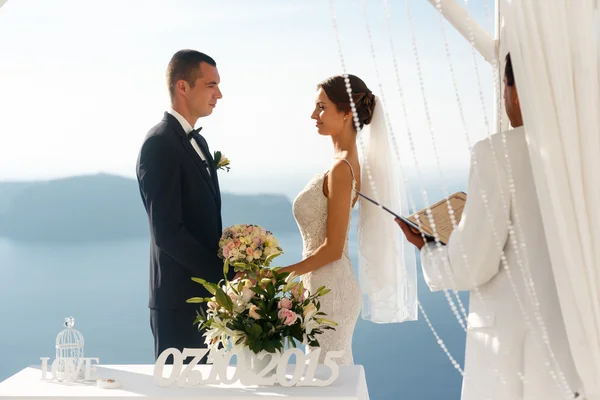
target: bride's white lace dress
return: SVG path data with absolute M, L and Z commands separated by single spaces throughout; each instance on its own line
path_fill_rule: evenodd
M 339 323 L 335 330 L 327 330 L 317 337 L 322 351 L 318 362 L 323 363 L 325 355 L 328 351 L 344 350 L 344 355 L 342 359 L 335 359 L 340 364 L 353 364 L 352 345 L 352 335 L 361 309 L 361 292 L 352 267 L 348 251 L 348 233 L 346 239 L 342 258 L 315 271 L 303 275 L 302 279 L 306 288 L 313 294 L 322 285 L 332 290 L 321 299 L 321 310 L 327 314 L 327 318 Z M 303 241 L 303 259 L 311 255 L 326 240 L 327 212 L 327 198 L 323 192 L 323 186 L 326 173 L 322 173 L 314 177 L 298 195 L 294 201 L 293 212 L 301 233 Z M 357 185 L 353 175 L 353 188 Z

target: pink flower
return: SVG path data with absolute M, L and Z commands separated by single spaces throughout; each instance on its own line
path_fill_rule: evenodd
M 230 251 L 229 247 L 224 247 L 223 250 L 223 254 L 225 258 L 229 258 L 230 252 Z
M 247 303 L 254 297 L 255 293 L 248 287 L 244 287 L 242 290 L 242 298 L 245 303 Z
M 292 294 L 297 301 L 302 302 L 305 300 L 305 295 L 306 291 L 305 289 L 301 295 L 299 292 L 299 284 L 292 289 Z
M 285 325 L 289 326 L 294 324 L 297 320 L 298 319 L 298 315 L 292 311 L 288 309 L 283 308 L 279 310 L 278 315 L 279 319 L 281 319 Z
M 291 309 L 292 305 L 292 301 L 291 300 L 287 298 L 284 298 L 280 300 L 278 304 L 278 309 Z
M 253 249 L 249 247 L 247 247 L 246 250 L 247 255 L 252 256 L 253 254 Z

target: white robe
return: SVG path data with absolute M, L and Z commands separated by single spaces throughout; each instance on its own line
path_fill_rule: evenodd
M 539 329 L 517 257 L 518 250 L 524 265 L 527 259 L 540 305 L 540 312 L 546 325 L 552 349 L 572 391 L 580 390 L 580 382 L 571 357 L 559 304 L 546 242 L 523 128 L 517 128 L 506 133 L 508 151 L 516 193 L 511 199 L 506 151 L 500 133 L 492 136 L 497 168 L 494 164 L 492 148 L 487 138 L 474 146 L 468 188 L 468 198 L 460 223 L 451 236 L 448 245 L 439 250 L 431 242 L 422 249 L 421 258 L 425 280 L 432 291 L 445 289 L 471 290 L 462 396 L 462 400 L 481 400 L 488 399 L 507 400 L 526 399 L 553 400 L 566 398 L 551 377 L 545 364 L 548 354 Z M 503 269 L 498 242 L 503 250 L 518 293 L 534 329 L 530 330 L 519 307 L 515 293 L 511 286 L 507 271 Z M 508 235 L 508 219 L 513 223 L 519 245 L 524 241 L 526 246 L 515 249 Z M 449 263 L 452 280 L 444 269 L 443 259 Z M 487 211 L 480 190 L 485 192 L 488 205 Z M 515 216 L 519 218 L 523 236 L 516 223 Z M 479 287 L 481 299 L 472 290 Z M 467 259 L 467 266 L 461 251 L 461 244 Z M 518 372 L 523 374 L 525 383 L 517 376 Z

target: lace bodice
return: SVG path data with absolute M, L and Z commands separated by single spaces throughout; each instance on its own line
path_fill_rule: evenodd
M 323 189 L 326 173 L 322 173 L 315 176 L 298 195 L 293 204 L 293 213 L 301 233 L 303 241 L 303 258 L 307 257 L 315 251 L 318 247 L 322 245 L 326 238 L 328 198 L 323 194 Z M 348 251 L 348 236 L 344 248 L 344 256 L 349 258 Z M 353 179 L 353 189 L 356 183 Z
M 312 293 L 323 285 L 332 290 L 321 300 L 321 310 L 327 314 L 327 318 L 339 323 L 335 331 L 328 331 L 317 337 L 322 349 L 320 360 L 322 362 L 327 351 L 344 350 L 345 354 L 342 360 L 335 360 L 342 364 L 353 364 L 352 349 L 352 335 L 360 310 L 361 299 L 359 286 L 353 271 L 348 251 L 348 233 L 346 239 L 342 259 L 302 276 L 305 287 Z M 323 244 L 326 238 L 328 200 L 322 191 L 326 173 L 322 173 L 314 177 L 298 195 L 293 204 L 293 212 L 301 233 L 303 241 L 303 259 L 308 257 Z M 352 185 L 354 190 L 356 183 L 353 173 Z M 350 226 L 349 220 L 348 231 Z

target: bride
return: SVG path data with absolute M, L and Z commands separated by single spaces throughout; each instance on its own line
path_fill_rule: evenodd
M 348 75 L 348 81 L 342 76 L 338 75 L 326 79 L 317 86 L 316 105 L 311 117 L 315 120 L 318 134 L 331 137 L 334 152 L 331 168 L 327 171 L 316 175 L 297 196 L 293 205 L 293 212 L 303 238 L 303 261 L 283 268 L 281 272 L 293 272 L 301 277 L 306 288 L 313 294 L 322 285 L 332 290 L 321 301 L 321 311 L 338 324 L 335 330 L 327 330 L 317 339 L 322 350 L 319 362 L 323 362 L 327 352 L 343 350 L 344 355 L 339 364 L 353 364 L 352 345 L 352 336 L 361 308 L 364 296 L 374 296 L 363 305 L 366 310 L 366 317 L 382 318 L 387 322 L 398 322 L 397 310 L 389 314 L 390 302 L 397 293 L 397 284 L 388 290 L 385 280 L 396 274 L 397 263 L 392 259 L 379 256 L 377 260 L 371 257 L 373 248 L 385 255 L 385 248 L 393 247 L 394 219 L 371 204 L 360 207 L 359 222 L 359 232 L 361 259 L 367 265 L 366 278 L 361 277 L 362 292 L 353 270 L 348 251 L 348 236 L 352 210 L 358 199 L 357 191 L 361 191 L 361 168 L 357 146 L 357 133 L 371 123 L 378 100 L 364 82 L 354 75 Z M 371 172 L 375 173 L 382 166 L 389 170 L 390 164 L 380 165 L 378 158 L 390 159 L 381 153 L 382 148 L 371 147 L 366 156 Z M 369 263 L 390 262 L 385 272 L 380 268 L 368 268 Z M 376 311 L 371 302 L 383 302 L 386 312 Z M 382 142 L 380 137 L 379 144 L 384 143 L 383 154 L 390 151 L 386 139 Z M 389 192 L 389 182 L 385 182 L 386 187 L 379 188 L 379 192 Z M 355 113 L 352 105 L 347 87 L 351 90 Z M 391 257 L 399 256 L 398 248 L 394 247 L 395 252 Z M 379 298 L 375 292 L 383 294 L 386 298 Z M 380 119 L 384 120 L 382 113 L 378 110 Z M 369 229 L 368 235 L 360 230 Z

